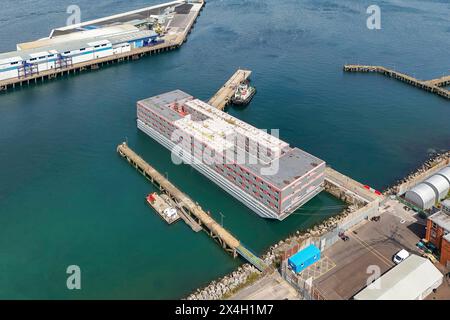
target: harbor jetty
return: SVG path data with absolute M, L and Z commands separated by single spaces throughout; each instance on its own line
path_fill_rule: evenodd
M 416 87 L 423 90 L 436 94 L 446 99 L 450 99 L 450 91 L 444 88 L 446 86 L 450 84 L 450 75 L 442 77 L 437 79 L 427 80 L 420 80 L 416 78 L 406 74 L 381 66 L 365 65 L 344 65 L 344 72 L 376 73 L 381 74 L 386 76 L 403 82 Z
M 77 74 L 90 70 L 97 70 L 102 67 L 127 61 L 134 61 L 146 56 L 155 55 L 180 48 L 186 41 L 197 19 L 205 4 L 205 0 L 189 1 L 178 0 L 164 4 L 91 21 L 76 25 L 52 30 L 50 37 L 33 42 L 17 45 L 18 50 L 13 52 L 0 53 L 0 65 L 9 64 L 13 70 L 6 72 L 0 72 L 0 92 L 6 92 L 10 89 L 36 84 L 64 76 Z M 79 40 L 73 40 L 73 33 L 79 33 L 74 37 Z
M 239 255 L 249 262 L 259 270 L 264 271 L 267 267 L 263 261 L 249 250 L 236 238 L 227 230 L 212 218 L 210 214 L 205 211 L 189 197 L 176 187 L 166 178 L 146 162 L 139 156 L 124 142 L 117 147 L 117 151 L 120 156 L 125 159 L 139 172 L 162 192 L 170 198 L 184 214 L 188 217 L 190 221 L 195 221 L 209 236 L 220 244 L 223 249 L 229 253 L 235 258 Z
M 223 111 L 230 102 L 238 87 L 241 84 L 249 78 L 252 72 L 250 70 L 246 70 L 238 69 L 232 76 L 224 85 L 223 87 L 219 89 L 217 93 L 210 99 L 208 103 L 213 106 L 222 111 Z

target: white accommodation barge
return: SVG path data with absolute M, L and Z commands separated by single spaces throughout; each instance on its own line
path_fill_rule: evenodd
M 291 148 L 289 144 L 222 111 L 179 90 L 169 92 L 137 102 L 137 125 L 139 129 L 170 150 L 176 155 L 259 215 L 265 218 L 282 220 L 323 190 L 324 180 L 325 162 L 310 154 L 297 148 Z

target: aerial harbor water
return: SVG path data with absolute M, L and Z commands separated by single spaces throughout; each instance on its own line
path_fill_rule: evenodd
M 227 1 L 209 0 L 186 44 L 178 50 L 5 93 L 0 96 L 0 298 L 85 299 L 153 299 L 180 298 L 237 267 L 244 261 L 231 258 L 203 233 L 193 233 L 184 223 L 168 227 L 147 205 L 145 196 L 154 191 L 154 187 L 133 171 L 115 152 L 117 144 L 124 141 L 207 210 L 220 222 L 222 213 L 224 226 L 257 254 L 284 237 L 341 211 L 344 204 L 324 192 L 283 222 L 263 220 L 188 166 L 176 166 L 170 160 L 170 153 L 136 128 L 136 101 L 179 88 L 207 102 L 239 66 L 253 70 L 251 80 L 258 88 L 258 93 L 247 108 L 228 108 L 229 113 L 259 128 L 279 129 L 282 139 L 319 157 L 338 170 L 377 189 L 384 189 L 411 171 L 433 152 L 450 149 L 450 106 L 445 99 L 382 76 L 344 73 L 341 68 L 345 63 L 380 65 L 399 70 L 420 79 L 438 78 L 450 69 L 448 60 L 450 7 L 445 1 L 389 0 L 382 3 L 382 30 L 369 30 L 366 26 L 368 1 L 334 0 Z M 67 18 L 66 9 L 74 1 L 21 1 L 32 10 L 22 11 L 17 1 L 5 0 L 0 15 L 0 52 L 14 50 L 15 44 L 46 36 L 53 27 L 64 25 Z M 83 21 L 143 7 L 161 2 L 157 0 L 107 0 L 100 2 L 79 0 Z M 66 285 L 66 267 L 75 264 L 82 269 L 82 291 L 68 291 Z

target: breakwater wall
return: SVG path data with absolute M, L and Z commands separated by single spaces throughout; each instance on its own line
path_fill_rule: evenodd
M 437 153 L 432 156 L 416 169 L 412 172 L 402 179 L 397 181 L 394 185 L 386 189 L 384 192 L 385 195 L 403 195 L 407 191 L 416 185 L 429 177 L 440 170 L 444 167 L 450 165 L 450 151 L 442 153 Z

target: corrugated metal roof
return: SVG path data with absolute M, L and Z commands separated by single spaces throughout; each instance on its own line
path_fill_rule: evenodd
M 450 184 L 450 167 L 446 167 L 444 168 L 437 173 L 447 179 Z
M 17 48 L 23 50 L 28 50 L 43 47 L 49 47 L 74 41 L 92 41 L 92 39 L 103 39 L 117 35 L 131 33 L 140 31 L 139 29 L 132 25 L 124 24 L 115 26 L 107 27 L 84 31 L 75 32 L 68 35 L 59 36 L 57 37 L 44 39 L 31 42 L 17 44 Z
M 410 190 L 406 192 L 405 197 L 407 200 L 419 206 L 423 209 L 429 209 L 435 204 L 436 200 L 436 196 L 435 192 L 431 186 L 427 184 L 421 183 Z
M 104 25 L 113 23 L 117 22 L 122 23 L 130 21 L 137 19 L 142 19 L 146 18 L 151 14 L 158 14 L 160 10 L 164 9 L 167 7 L 176 6 L 182 4 L 186 2 L 185 0 L 179 0 L 161 4 L 152 6 L 140 9 L 118 14 L 106 17 L 88 21 L 79 24 L 68 26 L 58 28 L 53 30 L 52 34 L 67 34 L 78 28 L 93 25 Z
M 443 276 L 439 270 L 427 259 L 412 254 L 411 256 L 392 269 L 368 286 L 354 297 L 355 300 L 414 300 L 420 297 L 426 291 L 438 282 L 442 280 Z
M 32 58 L 34 54 L 43 52 L 48 51 L 56 50 L 58 53 L 62 53 L 88 47 L 93 46 L 93 43 L 110 41 L 113 45 L 126 42 L 130 42 L 136 40 L 158 36 L 153 30 L 144 30 L 142 31 L 114 36 L 89 38 L 81 40 L 73 40 L 65 42 L 57 43 L 48 46 L 35 48 L 34 49 L 26 50 L 14 51 L 0 54 L 0 60 L 9 59 L 16 57 L 19 57 L 25 60 Z
M 0 63 L 4 64 L 5 63 L 9 63 L 17 61 L 20 59 L 23 59 L 21 55 L 16 51 L 12 51 L 14 52 L 8 52 L 0 54 Z
M 440 200 L 446 197 L 449 191 L 450 187 L 450 185 L 447 179 L 441 175 L 436 174 L 438 175 L 434 175 L 423 182 L 431 186 L 434 190 L 436 194 L 436 200 Z
M 127 42 L 131 42 L 131 41 L 143 39 L 153 37 L 157 37 L 158 35 L 155 31 L 151 30 L 143 30 L 138 32 L 130 34 L 121 35 L 110 37 L 108 39 L 113 45 L 116 44 Z
M 27 60 L 33 57 L 34 54 L 41 52 L 48 51 L 48 52 L 53 51 L 57 51 L 58 53 L 62 53 L 68 51 L 76 50 L 90 46 L 87 43 L 91 41 L 72 41 L 63 44 L 59 44 L 47 47 L 42 47 L 29 50 L 14 51 L 0 54 L 0 60 L 7 59 L 13 57 L 20 57 L 24 60 Z

